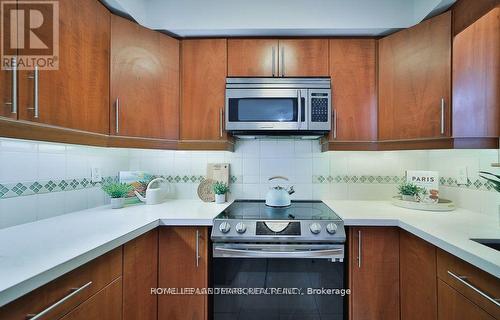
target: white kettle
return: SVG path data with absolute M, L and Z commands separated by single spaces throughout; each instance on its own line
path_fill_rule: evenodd
M 267 206 L 276 207 L 285 207 L 290 205 L 291 203 L 290 195 L 295 192 L 292 185 L 289 189 L 287 189 L 279 185 L 274 185 L 276 186 L 271 187 L 267 193 L 265 203 Z M 276 176 L 269 178 L 269 182 L 270 181 L 278 179 L 288 181 L 288 178 L 281 176 Z
M 144 202 L 148 205 L 152 205 L 161 203 L 165 201 L 170 188 L 167 182 L 164 178 L 156 178 L 149 182 L 146 191 L 146 195 L 144 198 L 139 192 L 135 191 L 135 195 L 143 202 Z

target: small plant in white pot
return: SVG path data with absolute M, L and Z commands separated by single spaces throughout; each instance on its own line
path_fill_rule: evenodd
M 420 199 L 420 194 L 426 191 L 425 190 L 425 189 L 418 186 L 413 183 L 409 182 L 403 182 L 402 184 L 398 186 L 398 193 L 402 196 L 402 200 L 409 201 L 419 201 Z
M 213 184 L 213 190 L 215 194 L 215 201 L 217 204 L 221 204 L 226 202 L 226 195 L 229 191 L 229 187 L 227 184 L 218 181 Z
M 111 205 L 113 209 L 118 209 L 124 207 L 125 198 L 128 194 L 133 188 L 130 184 L 124 183 L 112 182 L 114 183 L 109 183 L 102 186 L 103 191 L 108 194 L 111 198 Z

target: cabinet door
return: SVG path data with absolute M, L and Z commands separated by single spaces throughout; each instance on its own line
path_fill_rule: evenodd
M 385 140 L 432 138 L 450 136 L 450 92 L 451 70 L 451 14 L 448 12 L 425 21 L 411 28 L 401 31 L 379 40 L 379 139 Z
M 439 310 L 438 319 L 441 320 L 494 320 L 495 318 L 490 315 L 462 295 L 447 284 L 441 280 L 438 280 L 438 301 L 439 305 L 438 312 Z
M 375 141 L 377 137 L 377 111 L 376 78 L 376 39 L 331 39 L 330 44 L 330 74 L 332 86 L 333 129 L 330 134 L 330 140 L 343 141 Z
M 151 288 L 156 288 L 158 285 L 158 229 L 155 229 L 127 243 L 123 247 L 123 320 L 156 320 L 157 314 L 157 297 L 151 294 Z
M 500 8 L 498 6 L 454 37 L 453 44 L 453 137 L 500 137 Z
M 118 279 L 84 302 L 68 314 L 61 318 L 61 320 L 118 320 L 122 319 L 122 285 L 121 278 Z
M 219 140 L 226 140 L 226 134 L 223 129 L 223 111 L 225 103 L 225 86 L 227 63 L 227 48 L 225 39 L 199 39 L 194 40 L 184 40 L 182 43 L 182 65 L 181 70 L 182 74 L 181 89 L 182 87 L 181 100 L 181 140 L 198 140 L 202 141 Z
M 159 233 L 159 287 L 164 288 L 206 288 L 208 280 L 208 272 L 207 268 L 208 254 L 208 229 L 205 227 L 161 227 Z M 181 320 L 202 320 L 207 319 L 207 297 L 203 295 L 162 295 L 158 297 L 158 319 Z
M 178 139 L 179 87 L 179 41 L 158 32 L 147 29 L 133 22 L 117 16 L 113 16 L 111 26 L 112 33 L 111 46 L 111 82 L 110 121 L 111 133 L 116 135 L 149 138 Z
M 328 63 L 328 39 L 285 39 L 283 40 L 279 40 L 279 75 L 283 77 L 298 77 L 321 76 L 329 76 Z
M 436 269 L 436 248 L 431 244 L 405 231 L 400 230 L 400 285 L 401 291 L 400 295 L 401 315 L 401 320 L 418 320 L 422 319 L 433 320 L 437 319 L 437 287 L 436 280 L 437 276 Z
M 228 48 L 228 76 L 235 77 L 245 77 L 249 76 L 260 77 L 270 77 L 277 76 L 278 70 L 278 40 L 270 39 L 229 39 L 227 44 Z
M 110 12 L 97 0 L 68 0 L 59 2 L 59 70 L 40 70 L 38 80 L 38 118 L 35 117 L 34 106 L 34 98 L 35 84 L 32 71 L 25 71 L 19 72 L 19 119 L 38 122 L 68 128 L 107 134 L 109 130 L 109 53 L 110 31 Z
M 351 291 L 350 297 L 350 319 L 357 320 L 363 320 L 382 319 L 386 320 L 399 319 L 399 233 L 397 228 L 375 227 L 350 228 L 350 258 L 349 262 L 350 276 L 349 282 Z

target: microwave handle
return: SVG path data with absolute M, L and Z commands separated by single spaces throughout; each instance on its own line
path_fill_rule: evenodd
M 301 125 L 302 119 L 301 120 L 302 114 L 302 108 L 303 108 L 302 104 L 301 89 L 297 90 L 298 108 L 298 123 L 297 127 L 299 131 L 301 129 Z

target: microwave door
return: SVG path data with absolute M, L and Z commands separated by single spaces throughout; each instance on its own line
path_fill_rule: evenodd
M 305 110 L 307 97 L 307 90 L 297 89 L 226 89 L 226 130 L 254 130 L 258 131 L 263 130 L 306 130 L 307 124 L 306 114 Z

